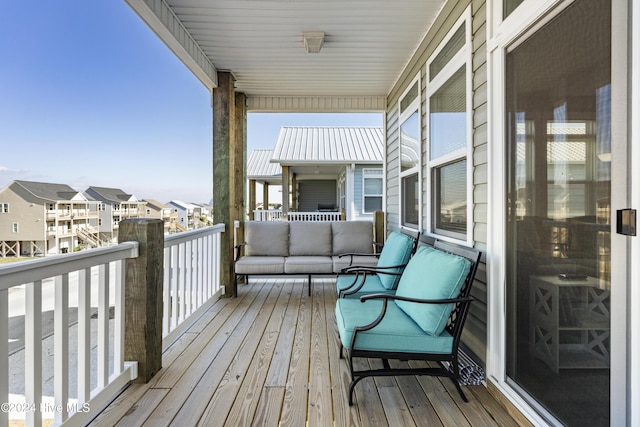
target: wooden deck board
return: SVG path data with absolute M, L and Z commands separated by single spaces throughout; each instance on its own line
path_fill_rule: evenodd
M 314 279 L 311 296 L 307 295 L 306 280 L 258 280 L 240 286 L 238 298 L 220 299 L 182 336 L 165 351 L 162 369 L 148 384 L 132 384 L 93 420 L 92 426 L 167 426 L 223 425 L 244 426 L 363 426 L 430 425 L 516 426 L 516 422 L 483 386 L 463 387 L 470 403 L 463 403 L 450 380 L 428 377 L 366 378 L 357 385 L 353 407 L 348 405 L 349 372 L 346 360 L 339 358 L 339 343 L 335 321 L 335 282 L 329 279 Z M 379 361 L 356 359 L 357 366 L 376 366 Z M 391 360 L 392 364 L 407 364 Z

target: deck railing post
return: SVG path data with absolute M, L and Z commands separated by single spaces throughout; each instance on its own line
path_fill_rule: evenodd
M 125 266 L 125 347 L 124 353 L 125 360 L 138 361 L 138 376 L 136 382 L 148 382 L 162 366 L 163 265 L 164 247 L 163 221 L 158 219 L 127 219 L 119 222 L 119 242 L 134 241 L 139 242 L 139 254 L 137 258 L 127 259 Z

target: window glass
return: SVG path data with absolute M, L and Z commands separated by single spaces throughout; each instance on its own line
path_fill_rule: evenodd
M 418 174 L 417 173 L 407 176 L 402 179 L 402 224 L 406 226 L 410 226 L 417 228 L 419 224 L 419 185 Z
M 401 114 L 405 112 L 411 105 L 413 101 L 417 99 L 419 90 L 418 82 L 417 80 L 402 99 L 400 103 L 400 110 Z
M 524 0 L 503 0 L 503 19 L 504 19 L 510 15 Z
M 371 213 L 378 210 L 382 210 L 383 181 L 382 169 L 363 169 L 363 186 L 364 208 L 364 213 Z
M 466 234 L 467 228 L 467 191 L 466 187 L 467 183 L 467 163 L 465 159 L 448 165 L 434 169 L 434 193 L 436 197 L 434 207 L 435 229 L 455 233 Z
M 464 65 L 442 86 L 430 97 L 429 121 L 430 127 L 430 159 L 434 159 L 450 153 L 458 149 L 466 147 L 467 141 L 466 83 L 466 68 Z
M 409 118 L 402 123 L 401 128 L 401 172 L 409 170 L 418 166 L 420 158 L 419 116 L 418 111 L 415 111 Z
M 438 54 L 434 60 L 429 64 L 429 81 L 433 80 L 437 75 L 458 52 L 464 45 L 466 37 L 464 22 L 454 34 L 444 47 Z

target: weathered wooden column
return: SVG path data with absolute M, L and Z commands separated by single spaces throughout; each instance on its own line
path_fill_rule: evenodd
M 288 217 L 290 196 L 289 189 L 290 178 L 289 175 L 289 167 L 283 165 L 282 168 L 282 209 L 283 219 L 286 219 Z
M 380 244 L 384 244 L 385 240 L 385 216 L 383 211 L 375 211 L 373 216 L 374 222 L 374 242 Z
M 163 265 L 164 243 L 164 222 L 159 219 L 127 219 L 119 222 L 119 242 L 134 241 L 139 243 L 138 257 L 125 260 L 125 274 L 126 274 L 124 295 L 125 303 L 125 343 L 124 354 L 125 360 L 134 360 L 138 362 L 138 376 L 134 382 L 147 383 L 162 366 Z
M 248 214 L 248 218 L 249 220 L 253 220 L 253 212 L 256 208 L 257 207 L 256 184 L 256 180 L 252 179 L 249 182 L 249 190 L 248 188 L 249 195 Z
M 298 211 L 298 207 L 297 194 L 298 192 L 297 187 L 297 183 L 296 174 L 294 173 L 295 174 L 291 174 L 291 198 L 292 200 L 290 209 L 294 211 Z
M 263 184 L 263 209 L 267 210 L 268 208 L 269 210 L 269 183 L 265 182 Z
M 233 296 L 233 258 L 234 234 L 233 213 L 235 212 L 233 194 L 233 186 L 235 181 L 233 176 L 234 166 L 232 155 L 234 150 L 233 143 L 235 139 L 235 127 L 236 123 L 234 119 L 235 107 L 234 80 L 231 72 L 218 72 L 218 87 L 214 88 L 212 94 L 213 118 L 213 197 L 214 223 L 224 223 L 227 231 L 221 234 L 221 259 L 220 274 L 221 284 L 225 286 L 225 296 Z
M 233 156 L 233 169 L 234 169 L 232 186 L 233 204 L 232 221 L 239 220 L 239 227 L 236 234 L 238 242 L 244 242 L 244 225 L 247 216 L 245 207 L 246 181 L 246 149 L 247 145 L 246 132 L 246 125 L 247 121 L 246 110 L 246 97 L 244 93 L 235 93 L 235 109 L 234 113 L 235 131 L 232 154 Z

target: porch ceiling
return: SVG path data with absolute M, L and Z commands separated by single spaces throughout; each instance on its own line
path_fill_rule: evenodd
M 246 94 L 251 110 L 367 110 L 381 110 L 385 108 L 385 98 L 443 5 L 442 0 L 231 0 L 126 0 L 141 17 L 210 90 L 216 86 L 216 70 L 231 71 L 235 77 L 237 90 Z M 319 53 L 307 53 L 303 45 L 302 33 L 308 31 L 325 32 L 324 45 Z

